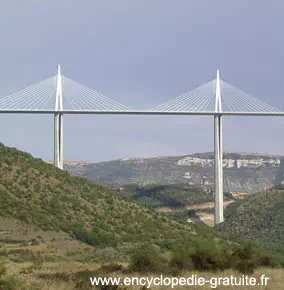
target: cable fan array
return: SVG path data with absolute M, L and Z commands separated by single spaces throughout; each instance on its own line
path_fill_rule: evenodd
M 71 79 L 62 75 L 61 77 L 62 83 L 62 95 L 63 111 L 102 111 L 106 112 L 125 111 L 131 111 L 131 109 L 86 87 Z M 36 84 L 5 97 L 0 98 L 0 111 L 18 110 L 55 111 L 55 105 L 58 75 L 46 79 Z M 150 112 L 215 112 L 215 105 L 217 80 L 215 79 L 201 86 L 152 109 Z M 280 110 L 264 102 L 221 80 L 220 81 L 222 112 L 280 112 Z
M 53 76 L 42 81 L 34 85 L 32 85 L 24 89 L 5 97 L 0 98 L 0 110 L 43 110 L 54 109 L 55 105 L 56 88 L 57 76 Z
M 0 110 L 37 110 L 54 111 L 55 107 L 57 82 L 57 76 L 54 76 L 10 95 L 6 97 L 0 98 Z M 62 82 L 63 110 L 96 111 L 130 111 L 130 108 L 100 94 L 95 91 L 84 86 L 74 81 L 67 77 L 61 76 Z
M 68 77 L 62 76 L 63 90 L 63 108 L 66 110 L 70 110 L 103 111 L 129 111 L 129 108 L 115 101 L 100 94 L 95 91 L 88 88 L 72 80 Z
M 156 112 L 160 111 L 165 112 L 215 112 L 216 88 L 217 80 L 215 79 L 193 90 L 179 96 L 165 103 L 158 106 L 151 110 L 152 112 Z M 227 83 L 221 80 L 220 81 L 221 95 L 222 111 L 225 112 L 280 112 L 280 110 L 258 99 Z

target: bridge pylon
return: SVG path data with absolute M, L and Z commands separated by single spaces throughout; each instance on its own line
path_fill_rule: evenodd
M 222 123 L 222 117 L 221 113 L 222 111 L 221 88 L 219 70 L 217 72 L 216 86 L 215 107 L 215 112 L 220 114 L 214 115 L 214 148 L 215 170 L 215 225 L 224 222 L 223 205 L 223 156 Z
M 61 69 L 59 64 L 58 68 L 57 83 L 56 93 L 55 110 L 56 111 L 54 115 L 54 165 L 59 168 L 62 169 L 64 168 L 64 164 L 63 153 L 64 153 L 63 146 L 63 113 L 59 112 L 63 110 L 62 90 L 62 86 Z

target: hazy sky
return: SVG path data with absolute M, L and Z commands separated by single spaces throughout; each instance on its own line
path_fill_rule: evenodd
M 56 73 L 58 62 L 62 65 L 63 74 L 134 109 L 144 109 L 153 107 L 214 78 L 218 68 L 221 72 L 221 76 L 224 80 L 273 105 L 284 108 L 284 32 L 284 0 L 108 0 L 40 0 L 2 0 L 0 10 L 0 96 L 4 96 Z M 108 160 L 123 157 L 188 154 L 194 152 L 213 151 L 213 121 L 211 117 L 117 116 L 65 116 L 65 159 L 88 160 Z M 237 118 L 227 117 L 224 121 L 224 150 L 231 151 L 262 152 L 284 154 L 284 118 Z M 51 159 L 53 155 L 53 120 L 52 116 L 21 115 L 0 115 L 0 141 L 8 145 L 17 147 L 45 159 Z

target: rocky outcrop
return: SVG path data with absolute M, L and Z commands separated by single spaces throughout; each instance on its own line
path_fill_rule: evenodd
M 226 168 L 238 168 L 245 167 L 249 168 L 270 167 L 268 166 L 275 167 L 279 167 L 282 159 L 274 157 L 276 158 L 263 159 L 265 158 L 245 159 L 223 159 L 223 167 Z M 214 165 L 214 160 L 212 159 L 204 159 L 197 157 L 192 156 L 188 156 L 178 161 L 177 164 L 183 166 L 192 166 L 197 165 L 206 168 L 212 168 Z

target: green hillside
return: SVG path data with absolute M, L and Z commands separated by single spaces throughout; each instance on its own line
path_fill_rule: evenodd
M 146 207 L 135 201 L 131 201 L 129 196 L 123 196 L 118 192 L 109 188 L 94 184 L 86 179 L 72 176 L 68 173 L 18 150 L 0 145 L 0 289 L 46 289 L 41 285 L 51 285 L 54 281 L 59 284 L 49 287 L 48 289 L 89 289 L 89 276 L 108 276 L 116 272 L 129 275 L 140 273 L 163 273 L 167 275 L 179 275 L 185 271 L 222 271 L 230 269 L 243 273 L 252 273 L 259 266 L 279 266 L 279 261 L 259 248 L 230 241 L 207 226 L 191 224 L 177 221 L 157 212 L 152 208 Z M 186 196 L 185 188 L 173 187 L 155 188 L 158 194 L 154 200 L 161 204 L 170 196 L 180 203 L 195 202 Z M 204 192 L 197 190 L 193 196 L 207 198 Z M 147 190 L 153 191 L 153 188 L 145 188 L 142 193 L 147 195 Z
M 253 194 L 248 196 L 243 200 L 238 201 L 228 206 L 225 212 L 225 222 L 217 227 L 218 230 L 229 233 L 230 237 L 235 238 L 246 238 L 264 244 L 268 247 L 284 252 L 284 190 L 279 190 L 281 189 L 276 187 L 271 190 L 265 192 Z
M 189 185 L 184 184 L 166 185 L 151 185 L 141 186 L 134 184 L 127 185 L 120 186 L 120 191 L 123 196 L 130 197 L 142 204 L 146 206 L 154 208 L 165 207 L 180 207 L 188 205 L 205 203 L 208 202 L 213 201 L 213 194 L 202 190 L 202 189 Z
M 30 154 L 24 153 L 12 148 L 0 144 L 0 216 L 5 217 L 12 217 L 45 230 L 52 230 L 63 231 L 80 240 L 96 246 L 113 246 L 129 243 L 148 241 L 158 245 L 173 244 L 178 240 L 195 233 L 197 229 L 192 225 L 176 222 L 164 216 L 122 197 L 117 192 L 102 186 L 96 185 L 85 179 L 71 176 L 68 172 L 60 170 L 38 159 L 33 158 Z
M 212 192 L 203 190 L 195 186 L 186 184 L 171 184 L 157 185 L 155 184 L 142 186 L 137 184 L 127 184 L 124 185 L 113 187 L 123 196 L 133 200 L 142 205 L 160 212 L 174 220 L 187 222 L 190 220 L 199 224 L 204 224 L 204 221 L 201 220 L 198 214 L 208 214 L 207 225 L 211 223 L 210 217 L 214 211 L 214 197 Z M 224 193 L 224 200 L 234 200 L 235 198 L 229 193 Z

